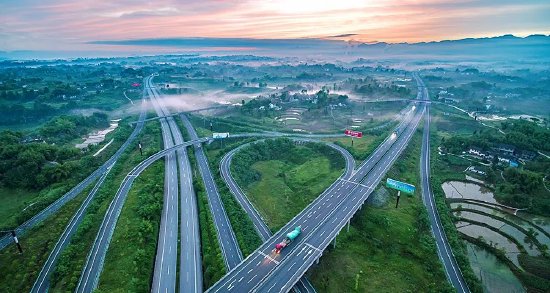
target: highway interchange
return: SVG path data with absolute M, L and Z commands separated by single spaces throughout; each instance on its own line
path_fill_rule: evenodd
M 314 261 L 318 259 L 326 246 L 340 229 L 339 225 L 345 225 L 355 210 L 360 207 L 381 178 L 407 144 L 423 114 L 423 107 L 416 108 L 414 105 L 397 128 L 399 135 L 395 138 L 387 138 L 362 165 L 358 168 L 350 179 L 342 179 L 328 189 L 286 225 L 239 265 L 208 290 L 208 292 L 249 292 L 253 291 L 266 292 L 274 289 L 278 291 L 288 291 L 300 278 Z M 285 234 L 297 226 L 301 226 L 303 231 L 301 236 L 280 254 L 272 254 L 274 244 L 283 240 Z M 345 221 L 341 222 L 340 217 L 344 217 Z M 361 182 L 368 173 L 367 179 Z M 370 171 L 376 167 L 375 172 Z
M 231 161 L 235 153 L 239 151 L 251 143 L 247 143 L 236 148 L 230 151 L 221 159 L 220 166 L 220 173 L 225 182 L 233 195 L 250 218 L 255 228 L 263 242 L 265 242 L 273 235 L 265 222 L 265 221 L 254 207 L 242 190 L 231 175 L 230 169 Z M 345 159 L 346 165 L 345 172 L 340 177 L 340 179 L 347 179 L 351 176 L 355 166 L 355 161 L 352 155 L 345 149 L 337 145 L 330 143 L 325 143 L 329 146 L 341 153 Z M 295 286 L 295 291 L 300 292 L 315 292 L 315 290 L 307 278 L 301 278 Z M 292 138 L 298 141 L 316 141 L 309 138 Z
M 242 256 L 201 145 L 210 139 L 200 138 L 184 114 L 179 115 L 192 141 L 185 142 L 173 117 L 163 104 L 150 76 L 145 80 L 144 99 L 146 91 L 160 120 L 165 149 L 138 164 L 124 179 L 106 214 L 88 257 L 76 292 L 92 292 L 97 286 L 109 244 L 126 197 L 136 177 L 147 167 L 160 158 L 165 157 L 165 190 L 152 286 L 152 292 L 175 292 L 178 251 L 178 223 L 180 228 L 180 248 L 179 292 L 202 292 L 202 270 L 197 205 L 192 183 L 191 169 L 185 148 L 193 144 L 200 173 L 205 186 L 224 260 L 230 271 L 207 292 L 287 292 L 297 285 L 294 289 L 299 292 L 314 292 L 313 287 L 302 276 L 312 264 L 320 258 L 324 250 L 362 205 L 407 145 L 422 117 L 426 114 L 422 151 L 421 164 L 423 200 L 427 206 L 439 254 L 450 282 L 459 292 L 469 292 L 450 249 L 433 205 L 433 195 L 429 189 L 429 131 L 429 109 L 427 103 L 410 106 L 396 130 L 398 135 L 389 137 L 355 170 L 352 156 L 340 149 L 346 160 L 346 172 L 306 208 L 273 236 L 262 219 L 232 178 L 229 172 L 230 161 L 237 149 L 232 150 L 220 162 L 220 172 L 234 196 L 251 218 L 264 243 L 243 261 Z M 100 176 L 101 182 L 120 155 L 142 129 L 145 116 L 143 110 L 138 125 L 128 140 L 108 161 L 72 190 L 36 216 L 37 220 L 22 227 L 21 232 L 40 221 L 41 213 L 52 213 Z M 47 290 L 47 280 L 60 252 L 68 243 L 82 217 L 89 195 L 64 232 L 39 276 L 32 292 L 43 292 Z M 279 255 L 272 254 L 274 244 L 280 242 L 286 233 L 299 225 L 304 229 L 302 235 Z M 428 100 L 427 91 L 419 77 L 413 75 L 418 84 L 418 100 Z M 276 133 L 263 133 L 264 136 L 281 136 Z M 93 189 L 91 194 L 95 194 L 101 183 Z M 241 134 L 240 136 L 258 136 L 258 134 Z

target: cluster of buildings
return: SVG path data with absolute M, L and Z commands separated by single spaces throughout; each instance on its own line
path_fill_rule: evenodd
M 474 146 L 470 147 L 467 153 L 480 159 L 491 161 L 497 156 L 499 163 L 507 164 L 511 167 L 519 167 L 519 162 L 523 163 L 527 161 L 530 161 L 536 158 L 537 153 L 531 151 L 525 150 L 521 150 L 512 145 L 506 144 L 498 144 L 490 148 L 490 150 L 485 150 L 481 148 Z

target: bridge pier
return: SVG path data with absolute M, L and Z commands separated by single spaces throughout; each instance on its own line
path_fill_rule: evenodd
M 347 232 L 349 232 L 350 224 L 351 218 L 349 221 L 348 219 L 347 228 Z
M 333 241 L 333 248 L 336 248 L 336 236 Z

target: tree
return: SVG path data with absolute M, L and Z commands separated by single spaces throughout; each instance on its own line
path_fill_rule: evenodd
M 496 170 L 497 167 L 499 162 L 499 158 L 497 154 L 494 154 L 494 156 L 492 162 L 491 168 L 494 170 Z

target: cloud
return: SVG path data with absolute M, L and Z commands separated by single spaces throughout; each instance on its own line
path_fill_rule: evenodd
M 0 42 L 0 50 L 33 49 L 77 48 L 95 40 L 118 40 L 152 38 L 208 37 L 227 38 L 324 38 L 331 36 L 341 39 L 360 41 L 370 41 L 374 40 L 391 42 L 441 40 L 480 35 L 496 35 L 504 33 L 548 33 L 550 26 L 550 3 L 534 0 L 517 1 L 507 0 L 376 0 L 249 0 L 235 1 L 213 0 L 190 0 L 186 1 L 168 0 L 151 1 L 147 0 L 84 0 L 80 1 L 58 0 L 43 1 L 39 0 L 5 0 L 0 11 L 0 32 L 4 37 Z
M 125 10 L 114 12 L 106 13 L 100 16 L 119 18 L 124 17 L 132 17 L 155 16 L 177 15 L 181 11 L 177 8 L 171 7 L 161 7 L 159 8 L 148 9 L 138 10 Z

